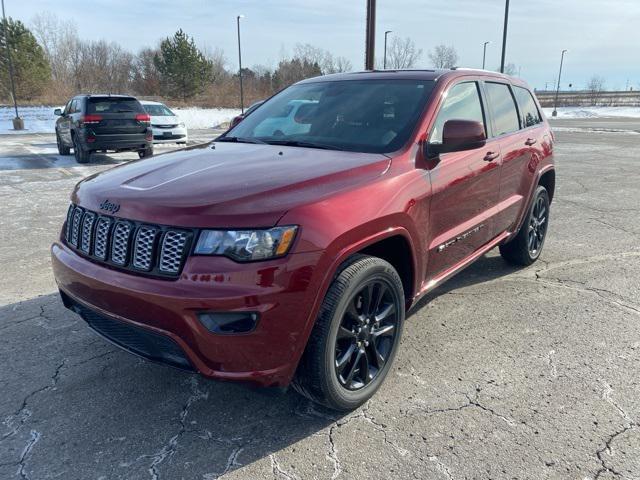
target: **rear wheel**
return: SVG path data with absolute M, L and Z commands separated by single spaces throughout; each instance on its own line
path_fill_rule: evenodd
M 88 163 L 90 159 L 91 152 L 83 148 L 76 135 L 73 136 L 73 141 L 74 155 L 77 163 L 84 164 Z
M 153 156 L 153 148 L 151 147 L 149 147 L 142 150 L 138 151 L 139 158 L 144 158 Z
M 58 132 L 56 130 L 56 138 L 57 148 L 60 155 L 69 155 L 70 153 L 70 147 L 64 145 L 64 144 Z
M 293 382 L 294 388 L 300 393 L 312 400 L 333 409 L 343 411 L 353 410 L 371 398 L 383 382 L 393 362 L 400 341 L 404 318 L 404 293 L 401 279 L 391 264 L 379 258 L 358 255 L 343 267 L 333 282 L 324 300 L 317 320 Z
M 515 265 L 526 266 L 530 265 L 538 259 L 542 251 L 546 237 L 549 220 L 550 205 L 548 193 L 544 186 L 539 185 L 536 190 L 529 212 L 519 231 L 513 240 L 506 244 L 500 246 L 500 252 L 503 258 L 510 263 Z

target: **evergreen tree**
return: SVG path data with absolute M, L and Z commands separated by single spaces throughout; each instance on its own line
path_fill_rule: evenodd
M 213 71 L 213 65 L 196 46 L 194 40 L 180 29 L 172 38 L 167 38 L 161 42 L 160 52 L 155 55 L 154 62 L 160 74 L 163 93 L 171 97 L 186 100 L 203 91 L 207 83 L 211 82 Z
M 13 66 L 16 94 L 19 99 L 32 99 L 42 94 L 49 83 L 51 78 L 51 70 L 43 49 L 29 29 L 19 20 L 15 21 L 9 17 L 6 21 L 0 20 L 0 98 L 11 99 L 11 85 L 9 75 L 9 62 L 7 54 L 7 42 L 9 47 Z

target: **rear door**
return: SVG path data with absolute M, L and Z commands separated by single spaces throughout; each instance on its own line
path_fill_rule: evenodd
M 87 101 L 86 118 L 85 123 L 90 124 L 93 130 L 96 135 L 137 135 L 146 133 L 148 122 L 142 121 L 143 116 L 148 119 L 148 115 L 138 100 L 132 97 L 108 97 L 89 97 Z
M 431 239 L 429 245 L 429 256 L 428 277 L 433 278 L 459 263 L 495 236 L 495 209 L 499 193 L 500 157 L 500 147 L 497 141 L 489 139 L 484 147 L 466 151 L 445 153 L 440 155 L 439 163 L 430 171 L 432 190 L 430 217 Z M 429 137 L 429 142 L 437 144 L 442 142 L 442 129 L 446 120 L 459 119 L 478 121 L 484 123 L 486 135 L 490 137 L 489 118 L 478 81 L 463 81 L 449 88 Z
M 542 130 L 536 127 L 541 118 L 536 119 L 527 117 L 533 113 L 524 111 L 529 109 L 523 93 L 529 96 L 530 102 L 534 101 L 527 90 L 507 84 L 492 81 L 485 82 L 484 86 L 493 114 L 493 125 L 496 138 L 499 142 L 503 157 L 498 208 L 497 227 L 498 231 L 513 231 L 516 227 L 520 212 L 525 208 L 532 182 L 532 175 L 536 168 L 531 169 L 532 155 L 542 143 L 542 138 L 537 138 Z M 517 96 L 521 97 L 522 106 L 516 100 Z M 533 107 L 538 112 L 534 102 Z

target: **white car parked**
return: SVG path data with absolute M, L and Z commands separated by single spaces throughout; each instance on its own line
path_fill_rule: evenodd
M 144 108 L 151 118 L 151 125 L 153 133 L 153 143 L 171 143 L 186 144 L 188 139 L 188 133 L 184 123 L 180 121 L 179 117 L 165 105 L 159 102 L 147 101 L 140 101 Z

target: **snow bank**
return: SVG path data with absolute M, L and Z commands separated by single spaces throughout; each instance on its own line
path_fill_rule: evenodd
M 57 117 L 53 113 L 56 107 L 19 107 L 19 114 L 23 118 L 26 130 L 17 132 L 13 130 L 12 121 L 15 115 L 14 108 L 0 107 L 0 134 L 13 133 L 54 133 L 55 123 Z M 215 127 L 223 123 L 227 122 L 240 113 L 240 110 L 234 109 L 207 109 L 194 107 L 190 108 L 172 109 L 185 124 L 188 129 L 205 129 Z
M 558 107 L 558 115 L 556 118 L 568 119 L 577 118 L 606 118 L 615 117 L 640 118 L 640 107 Z M 553 108 L 543 108 L 545 115 L 551 119 L 552 117 Z

